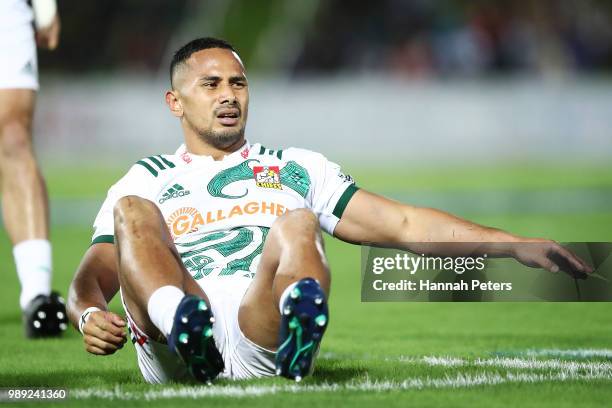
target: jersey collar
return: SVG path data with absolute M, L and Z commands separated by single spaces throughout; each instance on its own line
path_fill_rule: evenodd
M 196 155 L 188 152 L 185 144 L 181 144 L 175 153 L 184 163 L 188 164 L 194 161 L 215 161 L 212 156 L 202 155 Z M 226 155 L 218 162 L 227 162 L 240 161 L 245 159 L 248 157 L 251 146 L 250 142 L 245 139 L 245 143 L 236 151 L 228 155 Z

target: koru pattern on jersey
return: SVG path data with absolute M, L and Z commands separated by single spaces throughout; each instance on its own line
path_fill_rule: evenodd
M 241 149 L 216 161 L 208 156 L 199 156 L 189 153 L 183 144 L 173 155 L 155 155 L 138 160 L 121 180 L 111 187 L 94 223 L 93 244 L 114 242 L 113 206 L 120 198 L 127 195 L 136 195 L 156 203 L 173 238 L 184 265 L 198 282 L 211 278 L 238 277 L 251 278 L 255 275 L 267 235 L 275 220 L 289 210 L 306 207 L 316 214 L 323 229 L 331 235 L 350 199 L 357 190 L 352 178 L 342 173 L 339 166 L 318 153 L 302 149 L 271 150 L 261 145 L 246 143 Z

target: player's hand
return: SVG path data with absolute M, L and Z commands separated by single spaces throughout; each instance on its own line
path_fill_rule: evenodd
M 573 278 L 586 279 L 588 275 L 593 272 L 593 268 L 587 264 L 580 258 L 569 250 L 557 243 L 553 241 L 542 239 L 534 239 L 527 242 L 522 242 L 513 245 L 513 257 L 518 261 L 525 265 L 532 267 L 545 269 L 553 273 L 563 271 Z
M 37 29 L 36 34 L 36 41 L 38 46 L 45 49 L 52 50 L 56 49 L 59 43 L 60 28 L 60 20 L 58 14 L 56 14 L 52 22 L 49 26 L 42 28 Z
M 83 327 L 83 335 L 86 350 L 90 353 L 98 355 L 109 355 L 114 353 L 119 349 L 121 349 L 127 340 L 127 336 L 125 330 L 126 323 L 120 316 L 111 312 L 99 311 L 91 313 L 88 320 Z

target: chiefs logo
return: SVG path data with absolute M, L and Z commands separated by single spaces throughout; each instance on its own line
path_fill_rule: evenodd
M 280 180 L 280 171 L 278 166 L 254 166 L 253 171 L 255 180 L 258 187 L 270 188 L 282 190 L 282 186 Z
M 171 233 L 174 238 L 181 236 L 188 233 L 196 232 L 200 225 L 204 225 L 204 219 L 198 210 L 192 207 L 184 207 L 175 211 L 168 217 L 167 222 L 168 227 Z

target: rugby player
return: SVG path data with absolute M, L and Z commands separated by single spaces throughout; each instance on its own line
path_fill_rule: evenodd
M 51 292 L 52 263 L 48 227 L 48 200 L 45 182 L 35 159 L 32 146 L 32 123 L 36 94 L 38 87 L 36 45 L 52 50 L 58 46 L 60 26 L 55 0 L 34 0 L 35 10 L 31 9 L 26 0 L 2 0 L 0 4 L 0 52 L 2 56 L 0 66 L 0 187 L 2 198 L 2 215 L 4 224 L 13 245 L 14 260 L 21 287 L 19 302 L 23 313 L 26 337 L 37 337 L 58 336 L 67 326 L 66 310 L 63 301 L 57 292 Z
M 139 368 L 145 380 L 152 383 L 197 379 L 206 383 L 218 376 L 235 379 L 280 375 L 298 381 L 311 372 L 329 317 L 330 272 L 325 256 L 321 230 L 349 243 L 369 242 L 411 250 L 417 249 L 420 242 L 483 242 L 482 248 L 493 256 L 510 256 L 525 264 L 554 271 L 560 267 L 552 259 L 561 259 L 577 272 L 586 274 L 592 270 L 578 258 L 553 241 L 523 238 L 499 230 L 480 226 L 437 210 L 405 205 L 357 188 L 351 178 L 320 154 L 298 148 L 271 149 L 245 139 L 249 102 L 248 82 L 243 64 L 234 48 L 223 40 L 204 38 L 192 41 L 177 51 L 171 63 L 171 89 L 164 95 L 171 114 L 180 120 L 185 142 L 172 154 L 141 158 L 111 189 L 95 220 L 92 244 L 85 254 L 72 282 L 68 302 L 70 320 L 82 332 L 86 351 L 100 355 L 112 354 L 124 345 L 126 324 L 136 348 Z M 119 291 L 127 319 L 107 310 L 108 301 Z M 543 243 L 534 250 L 516 251 L 505 243 L 518 241 Z

